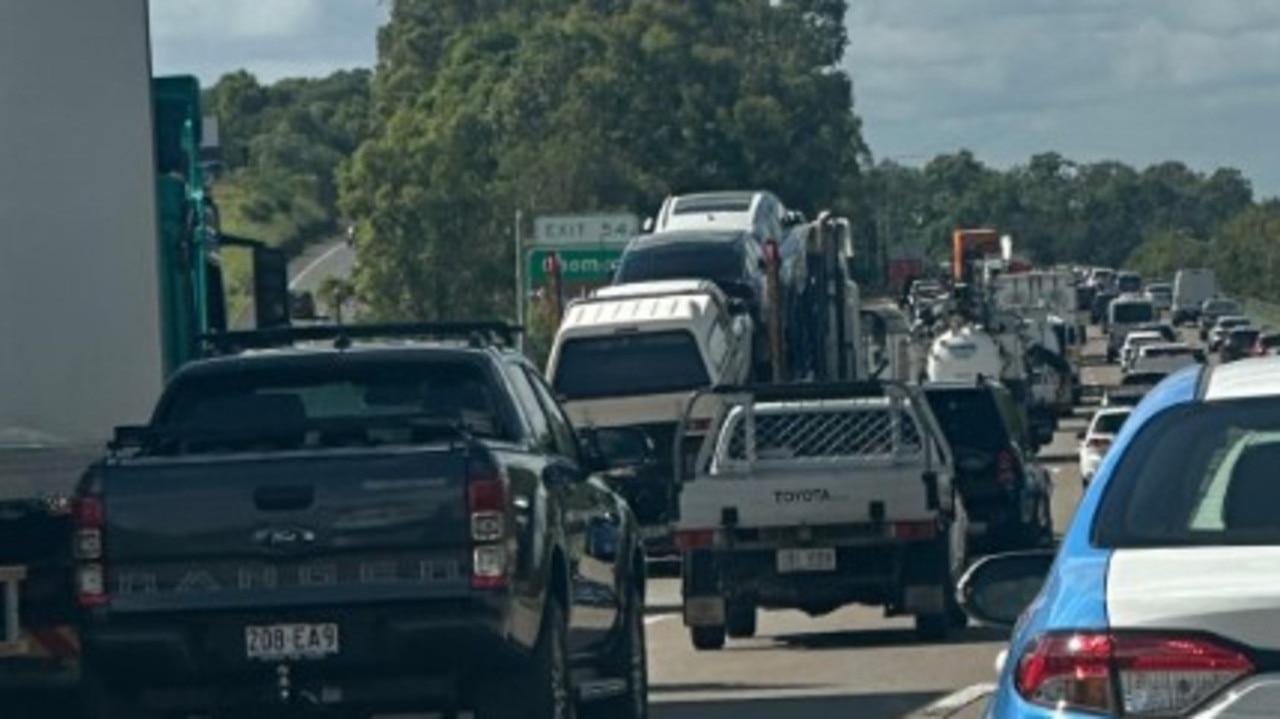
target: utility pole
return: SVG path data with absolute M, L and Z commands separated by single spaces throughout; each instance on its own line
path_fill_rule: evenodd
M 521 326 L 522 330 L 517 333 L 517 347 L 523 353 L 525 349 L 525 333 L 523 329 L 526 324 L 525 288 L 523 246 L 522 239 L 522 211 L 518 208 L 515 213 L 514 233 L 515 293 L 516 312 L 517 324 Z

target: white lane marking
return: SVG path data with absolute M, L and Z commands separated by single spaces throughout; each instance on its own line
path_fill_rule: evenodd
M 996 683 L 981 683 L 965 687 L 932 703 L 912 716 L 925 717 L 943 717 L 964 708 L 996 691 Z
M 654 625 L 655 624 L 672 618 L 672 615 L 659 615 L 655 616 L 649 616 L 644 619 L 646 626 Z
M 293 290 L 322 264 L 338 252 L 346 247 L 345 240 L 340 242 L 306 265 L 289 283 L 289 289 Z

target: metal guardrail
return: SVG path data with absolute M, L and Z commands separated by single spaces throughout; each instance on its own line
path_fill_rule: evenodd
M 22 636 L 20 620 L 20 586 L 27 576 L 27 568 L 20 566 L 0 567 L 0 611 L 3 615 L 3 631 L 0 635 L 0 658 L 17 656 L 26 654 L 28 650 L 26 643 Z

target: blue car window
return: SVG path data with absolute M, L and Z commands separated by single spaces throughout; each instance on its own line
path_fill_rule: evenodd
M 1246 399 L 1181 406 L 1151 418 L 1121 451 L 1092 528 L 1094 545 L 1106 548 L 1207 545 L 1280 545 L 1280 403 L 1272 399 Z

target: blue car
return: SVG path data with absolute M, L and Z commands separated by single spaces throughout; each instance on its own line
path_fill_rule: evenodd
M 1100 465 L 1058 550 L 997 555 L 975 563 L 957 587 L 962 605 L 979 622 L 1012 627 L 1011 643 L 998 661 L 999 683 L 985 714 L 991 719 L 1100 717 L 1180 717 L 1236 719 L 1280 716 L 1280 357 L 1264 357 L 1214 367 L 1192 366 L 1168 376 L 1138 404 Z

